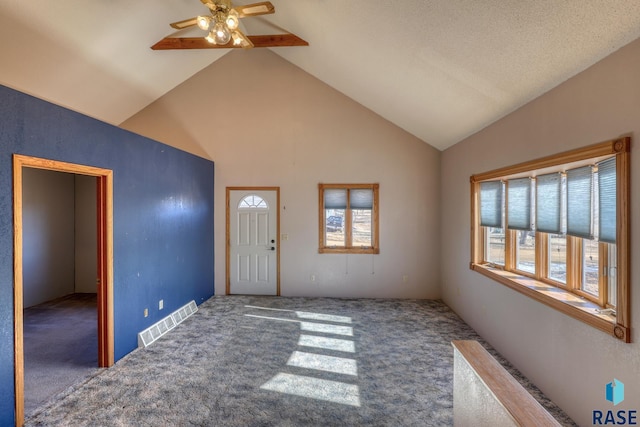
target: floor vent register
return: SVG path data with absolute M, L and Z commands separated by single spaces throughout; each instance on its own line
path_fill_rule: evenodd
M 138 334 L 138 347 L 147 347 L 161 337 L 174 328 L 179 324 L 192 315 L 198 310 L 196 303 L 192 299 L 192 301 L 149 327 Z

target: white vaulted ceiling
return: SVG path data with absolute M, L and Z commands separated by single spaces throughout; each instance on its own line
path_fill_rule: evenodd
M 277 13 L 265 17 L 243 19 L 247 34 L 261 34 L 266 23 L 289 30 L 309 42 L 309 47 L 272 48 L 275 53 L 436 148 L 444 150 L 538 96 L 640 36 L 640 3 L 636 0 L 437 0 L 272 0 Z M 226 50 L 153 51 L 149 47 L 173 31 L 167 24 L 206 12 L 206 8 L 198 0 L 0 0 L 0 83 L 105 121 L 118 125 L 225 54 Z M 235 4 L 252 3 L 238 0 Z

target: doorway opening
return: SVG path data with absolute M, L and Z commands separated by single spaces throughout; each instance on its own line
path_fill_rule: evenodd
M 92 310 L 94 315 L 93 337 L 97 343 L 97 360 L 94 367 L 108 367 L 114 363 L 113 324 L 113 179 L 111 170 L 20 155 L 13 156 L 14 199 L 14 294 L 15 344 L 15 413 L 17 425 L 23 425 L 25 412 L 25 305 L 34 307 L 36 315 L 51 307 L 69 307 L 70 301 L 73 307 Z M 37 216 L 25 218 L 25 212 L 38 212 L 38 208 L 32 211 L 28 207 L 31 202 L 47 196 L 42 193 L 24 195 L 25 184 L 50 179 L 72 179 L 74 183 L 74 199 L 76 185 L 94 187 L 83 194 L 93 198 L 90 222 L 95 222 L 89 229 L 96 235 L 89 254 L 80 252 L 73 255 L 85 267 L 89 266 L 90 272 L 74 271 L 73 275 L 84 274 L 83 284 L 79 291 L 74 287 L 72 293 L 78 295 L 79 299 L 60 297 L 66 291 L 47 286 L 39 288 L 30 284 L 40 281 L 52 283 L 56 267 L 39 269 L 43 264 L 38 260 L 29 259 L 33 254 L 23 250 L 39 246 L 37 230 L 32 229 L 42 223 Z M 40 211 L 41 220 L 49 220 L 47 212 Z M 29 320 L 28 328 L 38 328 L 37 322 L 33 323 Z M 83 262 L 82 256 L 94 257 L 90 262 Z M 63 244 L 53 250 L 64 250 Z M 75 222 L 70 227 L 79 228 Z M 51 294 L 43 294 L 43 288 Z M 57 344 L 63 346 L 62 338 Z M 59 263 L 58 259 L 48 262 Z M 93 287 L 90 277 L 93 273 Z M 49 171 L 58 173 L 47 175 Z M 38 171 L 46 174 L 39 176 Z

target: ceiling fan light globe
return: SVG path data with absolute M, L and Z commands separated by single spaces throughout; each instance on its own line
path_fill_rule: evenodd
M 215 38 L 215 34 L 212 30 L 205 38 L 206 41 L 212 44 L 217 44 Z
M 201 30 L 207 31 L 209 30 L 210 22 L 210 18 L 206 16 L 198 16 L 196 19 L 197 25 Z
M 215 44 L 224 45 L 228 43 L 231 39 L 231 33 L 227 27 L 223 23 L 219 22 L 214 25 L 212 32 L 214 35 Z
M 228 28 L 232 31 L 237 29 L 239 25 L 239 20 L 237 11 L 235 9 L 231 9 L 228 14 L 226 18 L 226 24 Z
M 232 35 L 233 43 L 235 46 L 239 46 L 242 45 L 243 41 L 242 37 L 236 32 L 235 31 Z

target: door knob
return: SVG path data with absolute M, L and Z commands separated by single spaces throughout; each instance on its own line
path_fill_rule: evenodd
M 271 248 L 270 246 L 270 250 L 274 251 L 275 249 L 276 248 L 272 246 Z

